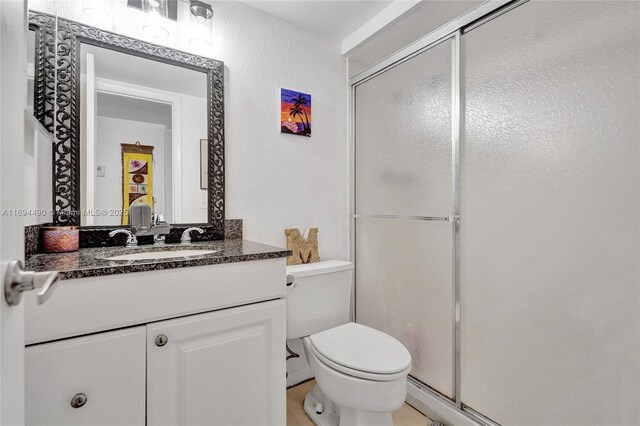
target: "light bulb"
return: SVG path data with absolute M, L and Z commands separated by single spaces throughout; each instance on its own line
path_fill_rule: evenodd
M 143 10 L 147 12 L 146 22 L 142 29 L 144 33 L 154 38 L 165 38 L 169 36 L 169 32 L 163 25 L 168 16 L 167 4 L 166 0 L 143 0 Z
M 212 45 L 211 41 L 212 25 L 213 12 L 210 5 L 199 0 L 191 0 L 190 10 L 191 14 L 190 23 L 190 35 L 189 42 L 192 47 L 199 51 L 208 53 Z

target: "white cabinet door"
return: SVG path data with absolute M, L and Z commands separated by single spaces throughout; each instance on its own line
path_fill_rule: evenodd
M 26 347 L 26 425 L 145 425 L 145 380 L 146 326 L 133 328 Z M 85 395 L 84 405 L 81 393 Z
M 285 425 L 285 300 L 276 300 L 161 322 L 148 325 L 147 336 L 148 347 L 147 356 L 148 375 L 147 420 L 148 425 L 208 425 L 224 426 Z

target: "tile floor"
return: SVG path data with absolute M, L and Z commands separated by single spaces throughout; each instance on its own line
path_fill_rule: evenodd
M 303 401 L 305 396 L 312 388 L 316 384 L 313 380 L 291 388 L 287 390 L 287 426 L 314 426 L 313 423 L 303 410 Z M 413 408 L 405 403 L 402 408 L 393 413 L 394 426 L 426 426 L 432 423 L 429 419 Z

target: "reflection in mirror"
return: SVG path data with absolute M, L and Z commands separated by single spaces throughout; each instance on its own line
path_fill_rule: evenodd
M 83 43 L 80 50 L 81 64 L 80 108 L 81 112 L 81 203 L 83 211 L 80 225 L 97 225 L 114 226 L 128 224 L 127 210 L 132 203 L 147 203 L 155 214 L 163 214 L 168 223 L 207 223 L 207 189 L 201 187 L 200 139 L 207 139 L 207 75 L 201 72 Z

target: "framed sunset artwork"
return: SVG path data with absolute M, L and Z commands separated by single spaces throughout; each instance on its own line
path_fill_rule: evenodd
M 311 135 L 311 95 L 287 89 L 281 88 L 281 133 L 285 133 L 310 137 Z

